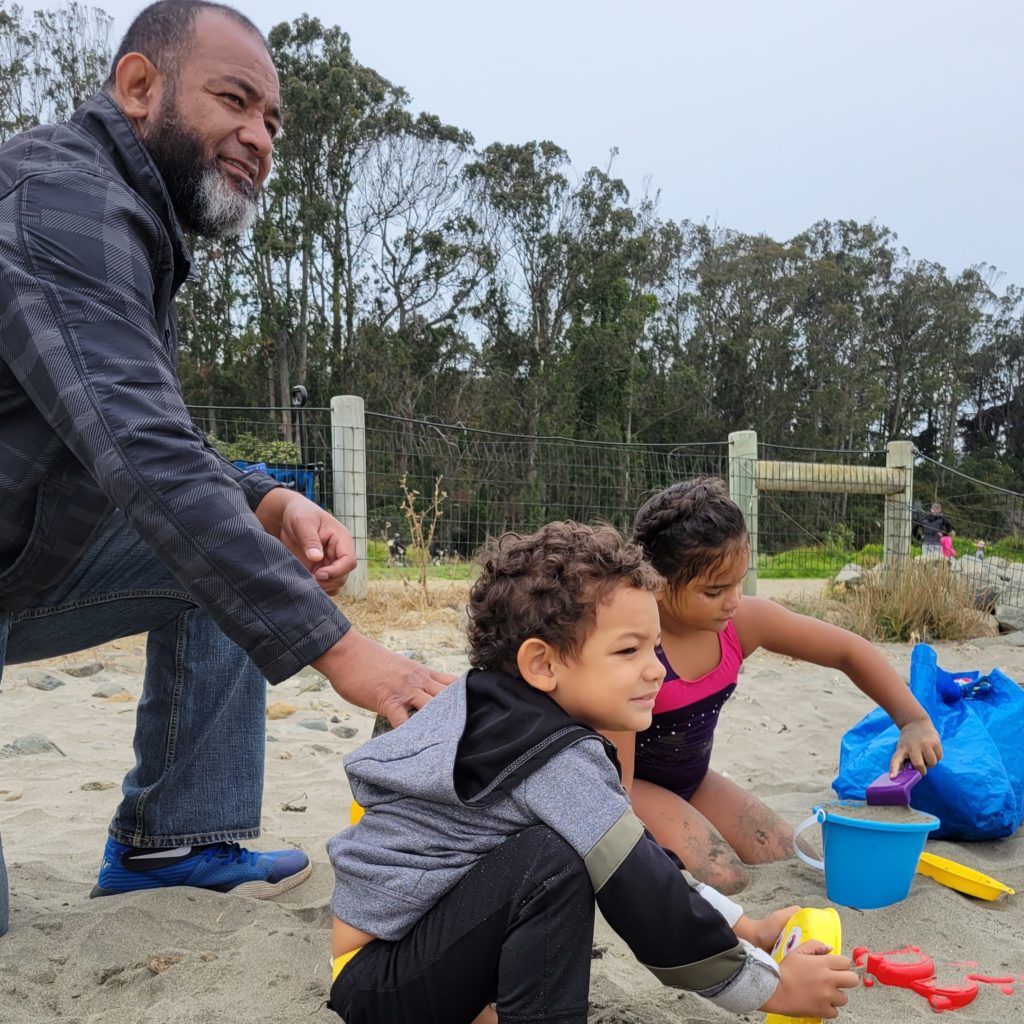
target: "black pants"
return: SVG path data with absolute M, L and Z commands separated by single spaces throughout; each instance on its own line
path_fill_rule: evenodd
M 481 860 L 401 939 L 394 942 L 375 940 L 362 949 L 344 968 L 331 988 L 330 1005 L 347 1024 L 468 1024 L 491 1002 L 496 1000 L 501 1024 L 547 1024 L 586 1024 L 595 896 L 581 857 L 559 836 L 546 827 L 533 827 L 513 836 Z

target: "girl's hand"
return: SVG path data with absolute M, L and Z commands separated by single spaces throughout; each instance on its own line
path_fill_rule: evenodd
M 898 743 L 890 763 L 890 777 L 895 777 L 907 761 L 923 775 L 942 758 L 942 748 L 939 736 L 930 720 L 926 718 L 912 721 L 901 727 Z
M 763 918 L 755 918 L 744 915 L 737 921 L 733 928 L 736 935 L 770 954 L 780 933 L 791 916 L 801 909 L 799 906 L 791 906 L 776 911 Z

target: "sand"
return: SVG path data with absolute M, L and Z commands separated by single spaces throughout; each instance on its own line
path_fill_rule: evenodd
M 58 748 L 0 758 L 0 822 L 12 887 L 12 930 L 0 942 L 0 1019 L 11 1024 L 64 1021 L 80 1024 L 307 1022 L 337 1019 L 322 1006 L 327 992 L 328 901 L 332 880 L 323 842 L 346 821 L 349 798 L 341 757 L 369 735 L 373 717 L 341 703 L 309 671 L 269 691 L 269 700 L 295 706 L 293 714 L 269 722 L 262 848 L 293 844 L 307 851 L 316 865 L 310 879 L 273 903 L 183 889 L 88 900 L 120 780 L 131 761 L 131 735 L 142 670 L 142 645 L 134 638 L 39 666 L 8 666 L 0 693 L 0 747 L 19 738 L 42 735 Z M 736 693 L 723 712 L 712 764 L 757 794 L 794 824 L 830 798 L 841 733 L 870 709 L 870 703 L 839 674 L 759 652 L 747 662 Z M 908 900 L 870 913 L 840 907 L 846 953 L 856 945 L 879 951 L 916 944 L 934 959 L 945 979 L 960 980 L 967 971 L 1016 978 L 1011 996 L 988 984 L 958 1018 L 975 1022 L 1019 1021 L 1024 1011 L 1024 832 L 1007 840 L 970 844 L 932 843 L 928 849 L 992 875 L 1021 893 L 1000 903 L 979 903 L 918 875 Z M 695 997 L 661 988 L 602 922 L 595 937 L 591 1022 L 614 1024 L 729 1021 L 738 1019 Z M 739 899 L 757 915 L 788 904 L 827 906 L 822 875 L 794 860 L 752 869 L 753 881 Z M 928 1020 L 934 1015 L 924 998 L 908 991 L 877 986 L 856 988 L 841 1018 L 865 1024 Z M 1024 681 L 1024 649 L 1005 637 L 938 647 L 940 664 L 948 669 L 997 667 Z M 392 647 L 415 651 L 436 666 L 455 671 L 465 666 L 456 625 L 445 622 L 431 627 L 385 631 L 380 637 Z M 910 647 L 891 645 L 883 653 L 904 673 L 909 667 Z M 50 691 L 28 685 L 47 673 L 64 684 Z M 92 696 L 103 686 L 125 692 L 112 698 Z M 91 665 L 102 667 L 83 678 L 68 673 Z

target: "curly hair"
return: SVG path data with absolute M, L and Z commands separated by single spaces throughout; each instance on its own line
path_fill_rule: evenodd
M 473 666 L 518 675 L 517 655 L 522 642 L 536 637 L 550 644 L 563 658 L 577 656 L 595 624 L 598 605 L 622 584 L 653 593 L 660 591 L 664 581 L 645 559 L 639 547 L 628 541 L 612 526 L 590 526 L 568 521 L 551 523 L 530 535 L 507 533 L 487 543 L 476 558 L 483 569 L 471 589 L 468 606 L 470 661 Z
M 671 485 L 645 502 L 635 517 L 633 539 L 642 549 L 652 564 L 669 582 L 672 587 L 684 586 L 692 580 L 709 575 L 750 544 L 742 510 L 729 498 L 724 481 L 715 477 L 703 477 Z

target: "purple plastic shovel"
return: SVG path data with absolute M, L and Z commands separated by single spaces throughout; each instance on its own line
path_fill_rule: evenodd
M 911 790 L 921 779 L 921 772 L 909 765 L 904 768 L 892 779 L 887 772 L 877 777 L 866 789 L 866 803 L 873 806 L 888 805 L 909 806 Z

